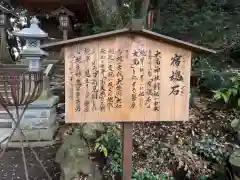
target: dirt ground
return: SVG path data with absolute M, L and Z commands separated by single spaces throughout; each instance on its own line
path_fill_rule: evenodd
M 235 139 L 230 127 L 231 121 L 236 116 L 235 113 L 222 110 L 211 105 L 211 100 L 208 101 L 205 97 L 203 98 L 198 98 L 195 107 L 190 107 L 190 117 L 188 122 L 182 123 L 173 122 L 165 123 L 161 122 L 153 123 L 150 122 L 146 123 L 134 123 L 134 143 L 135 145 L 133 158 L 137 163 L 138 167 L 143 167 L 156 170 L 157 172 L 164 170 L 168 161 L 163 158 L 168 158 L 167 154 L 161 155 L 159 151 L 162 142 L 172 145 L 182 142 L 188 137 L 199 139 L 207 134 L 216 137 L 222 145 L 226 142 L 235 144 Z M 0 180 L 26 180 L 25 176 L 23 163 L 21 153 L 21 149 L 8 149 L 8 150 L 0 161 Z M 59 180 L 60 176 L 60 170 L 59 166 L 55 161 L 56 150 L 60 147 L 58 145 L 48 147 L 36 148 L 35 150 L 53 180 Z M 26 153 L 28 170 L 29 172 L 29 180 L 49 180 L 38 162 L 29 149 Z M 161 165 L 157 167 L 155 164 L 160 162 Z M 170 154 L 169 159 L 173 158 Z M 62 132 L 65 132 L 64 128 Z M 63 134 L 60 131 L 59 134 Z
M 4 155 L 0 161 L 0 174 L 1 180 L 26 180 L 25 175 L 22 157 L 21 149 L 12 149 L 8 148 L 7 152 Z M 56 151 L 58 147 L 55 144 L 55 146 L 36 148 L 34 148 L 34 149 L 38 155 L 39 158 L 48 172 L 49 174 L 52 178 L 52 180 L 59 180 L 60 174 L 59 166 L 55 161 L 55 157 Z M 47 176 L 46 175 L 37 160 L 36 160 L 34 155 L 29 149 L 25 148 L 25 152 L 26 156 L 29 175 L 29 179 L 32 180 L 48 180 Z

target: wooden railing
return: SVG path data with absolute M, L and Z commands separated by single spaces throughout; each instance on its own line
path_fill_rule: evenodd
M 17 73 L 24 72 L 28 71 L 28 66 L 24 65 L 8 64 L 0 64 L 0 77 L 3 73 L 4 74 L 7 72 L 13 73 L 15 72 Z M 4 108 L 0 105 L 0 128 L 12 128 L 12 121 L 10 117 Z M 0 92 L 4 95 L 9 97 L 7 98 L 11 97 L 10 85 L 9 88 L 6 92 L 6 88 L 2 81 L 1 83 L 0 81 Z M 11 110 L 15 107 L 9 107 L 9 110 Z

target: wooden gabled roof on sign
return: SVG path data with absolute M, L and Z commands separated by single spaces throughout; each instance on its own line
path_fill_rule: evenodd
M 110 37 L 116 35 L 131 34 L 142 35 L 150 38 L 153 39 L 165 42 L 166 43 L 181 47 L 185 49 L 186 49 L 190 50 L 194 52 L 207 53 L 212 53 L 216 54 L 217 53 L 216 51 L 211 49 L 207 49 L 207 48 L 192 44 L 191 43 L 180 40 L 170 37 L 157 33 L 144 29 L 140 29 L 124 28 L 124 29 L 112 31 L 107 32 L 94 35 L 87 36 L 58 42 L 46 44 L 41 46 L 44 49 L 52 49 L 61 48 L 65 46 L 82 42 L 84 42 L 92 40 L 105 38 Z

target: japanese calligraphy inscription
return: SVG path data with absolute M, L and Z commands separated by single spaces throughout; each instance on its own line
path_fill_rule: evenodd
M 65 86 L 65 97 L 66 101 L 65 104 L 67 108 L 68 106 L 68 113 L 66 113 L 66 119 L 73 119 L 74 111 L 74 100 L 73 102 L 74 96 L 73 98 L 74 92 L 73 93 L 74 89 L 74 74 L 73 63 L 74 65 L 73 58 L 74 60 L 73 53 L 74 49 L 66 49 L 64 50 L 65 58 L 66 59 L 70 60 L 66 62 L 65 65 L 65 71 L 68 75 L 66 76 L 65 74 L 65 84 L 66 82 L 67 86 Z
M 84 42 L 66 47 L 65 54 L 66 63 L 65 67 L 66 95 L 66 104 L 67 122 L 113 122 L 136 121 L 183 121 L 188 120 L 189 98 L 190 71 L 191 65 L 191 51 L 151 39 L 140 35 L 136 36 L 118 35 L 120 36 L 95 40 L 88 42 Z

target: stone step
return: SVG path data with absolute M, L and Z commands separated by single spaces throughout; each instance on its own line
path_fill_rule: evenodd
M 1 120 L 10 119 L 11 119 L 8 113 L 6 112 L 8 111 L 3 110 L 5 111 L 1 111 L 0 114 L 0 123 L 1 121 Z
M 2 80 L 0 76 L 0 87 L 5 87 L 6 86 L 4 80 L 3 82 L 3 78 Z M 11 84 L 9 81 L 7 85 L 10 86 Z M 18 80 L 17 82 L 19 82 Z M 15 82 L 15 84 L 16 84 L 16 83 Z
M 12 128 L 12 122 L 11 121 L 13 120 L 9 119 L 8 121 L 5 119 L 0 119 L 0 132 L 2 128 Z
M 51 91 L 56 91 L 54 92 L 59 91 L 62 93 L 65 93 L 62 91 L 65 91 L 65 87 L 51 87 Z
M 50 86 L 59 87 L 64 86 L 64 80 L 63 82 L 59 81 L 52 81 L 50 84 Z
M 9 97 L 7 98 L 12 99 L 12 94 L 11 90 L 8 90 L 6 93 L 5 90 L 0 88 L 0 93 L 3 97 L 4 98 Z M 21 98 L 21 95 L 22 91 L 19 91 L 20 95 Z M 27 91 L 27 88 L 26 89 Z M 25 95 L 25 97 L 26 97 L 26 96 Z
M 5 109 L 4 110 L 2 106 L 1 108 L 0 113 L 0 128 L 12 128 L 12 124 L 14 123 L 12 119 L 11 120 L 10 116 Z M 13 108 L 14 109 L 13 107 L 9 107 L 10 112 L 12 112 Z
M 0 89 L 1 96 L 2 94 L 5 98 L 7 93 L 8 97 L 10 96 L 11 98 L 12 94 L 10 90 L 9 89 L 6 93 L 6 91 L 2 89 Z
M 1 145 L 0 143 L 1 147 L 5 147 L 4 146 L 6 143 L 6 139 L 10 136 L 12 132 L 12 128 L 1 128 L 0 133 L 0 141 L 1 143 L 4 139 L 5 140 Z
M 63 74 L 57 74 L 57 73 L 53 75 L 54 77 L 59 78 L 63 78 L 64 80 L 65 75 Z
M 60 74 L 60 75 L 64 75 L 65 74 L 65 70 L 63 69 L 59 69 L 57 70 L 53 70 L 53 75 Z
M 7 96 L 6 96 L 6 93 L 5 92 L 2 92 L 0 91 L 1 94 L 4 99 L 7 99 L 11 101 L 13 100 L 11 92 L 7 92 Z M 4 107 L 1 107 L 1 104 L 0 104 L 0 109 Z M 7 98 L 6 97 L 7 97 Z
M 60 75 L 64 75 L 65 71 L 64 69 L 56 69 L 58 70 L 54 69 L 53 68 L 53 73 L 54 75 L 59 74 Z
M 33 129 L 25 130 L 27 129 L 22 130 L 22 131 L 26 137 L 27 137 L 29 141 L 49 141 L 53 140 L 53 138 L 58 128 L 58 124 L 57 123 L 47 128 L 39 129 Z M 12 142 L 16 141 L 20 141 L 21 140 L 21 136 L 19 131 L 16 131 L 13 136 L 11 140 Z
M 0 123 L 11 122 L 12 122 L 12 118 L 11 120 L 10 116 L 4 108 L 0 105 Z M 14 108 L 13 107 L 9 107 L 9 110 L 11 113 Z
M 0 69 L 5 69 L 9 68 L 12 69 L 10 68 L 19 69 L 24 69 L 28 68 L 28 65 L 16 64 L 1 64 L 0 67 Z
M 60 64 L 56 64 L 55 67 L 57 70 L 62 69 L 66 68 L 63 66 L 65 65 Z
M 1 103 L 0 106 L 0 113 L 2 113 L 6 112 L 5 108 L 1 106 Z M 10 107 L 7 107 L 11 110 L 13 110 L 15 107 L 8 106 Z
M 23 142 L 23 147 L 42 147 L 51 146 L 57 144 L 61 143 L 60 142 L 55 140 L 50 140 L 52 141 L 30 141 L 27 143 L 28 142 Z M 20 142 L 9 142 L 8 144 L 8 148 L 20 148 L 22 147 L 22 143 Z M 5 147 L 5 144 L 3 144 L 2 143 L 1 148 Z
M 58 74 L 54 74 L 51 79 L 53 81 L 64 80 L 65 79 L 64 75 Z
M 63 84 L 64 86 L 65 82 L 65 79 L 59 78 L 55 78 L 53 77 L 49 84 L 50 85 L 62 85 Z
M 0 84 L 0 90 L 5 90 L 6 89 L 6 85 Z M 7 85 L 7 89 L 10 90 L 11 86 L 9 85 Z

